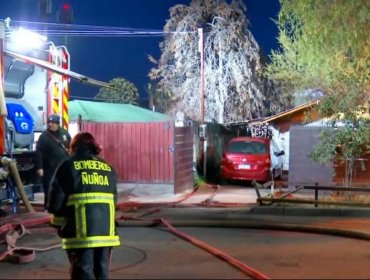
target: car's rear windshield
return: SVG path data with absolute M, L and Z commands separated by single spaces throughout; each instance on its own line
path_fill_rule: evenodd
M 255 154 L 265 154 L 267 153 L 267 149 L 266 144 L 261 142 L 255 141 L 234 141 L 236 142 L 231 142 L 228 147 L 227 152 L 232 153 Z

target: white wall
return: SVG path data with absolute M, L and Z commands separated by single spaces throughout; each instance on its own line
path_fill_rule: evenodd
M 79 131 L 78 127 L 78 123 L 76 122 L 70 122 L 68 126 L 68 131 L 71 137 L 73 138 Z
M 290 135 L 289 131 L 282 133 L 278 130 L 272 126 L 271 125 L 269 126 L 272 131 L 272 137 L 273 139 L 279 147 L 279 148 L 285 152 L 285 154 L 283 157 L 283 170 L 285 171 L 289 170 L 289 139 Z

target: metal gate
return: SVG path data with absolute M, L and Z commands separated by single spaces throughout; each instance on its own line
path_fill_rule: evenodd
M 334 172 L 332 164 L 328 165 L 322 165 L 312 160 L 309 155 L 313 150 L 314 146 L 318 143 L 321 131 L 329 128 L 319 127 L 291 126 L 290 131 L 290 140 L 289 163 L 289 185 L 318 185 L 329 186 L 333 185 L 333 178 Z

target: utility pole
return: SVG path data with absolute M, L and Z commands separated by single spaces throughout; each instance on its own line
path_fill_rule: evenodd
M 52 0 L 39 0 L 38 4 L 39 12 L 39 16 L 41 21 L 44 22 L 48 22 L 48 20 L 50 16 L 52 13 Z
M 203 141 L 203 173 L 204 179 L 206 179 L 207 173 L 206 171 L 207 167 L 207 146 L 205 116 L 205 88 L 204 67 L 204 37 L 203 28 L 198 28 L 198 33 L 199 39 L 198 44 L 198 48 L 200 55 L 200 83 L 201 105 L 201 116 L 200 135 L 200 140 Z
M 200 82 L 201 102 L 201 121 L 203 125 L 205 121 L 205 95 L 205 89 L 204 70 L 204 41 L 203 28 L 198 28 L 199 41 L 198 44 L 198 49 L 200 53 L 200 78 L 201 82 Z
M 46 36 L 48 31 L 48 26 L 47 24 L 52 13 L 52 0 L 39 0 L 38 3 L 39 20 L 43 23 L 42 29 L 45 34 Z

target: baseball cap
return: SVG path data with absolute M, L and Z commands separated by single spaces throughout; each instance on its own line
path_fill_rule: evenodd
M 52 122 L 50 123 L 55 123 L 59 124 L 60 122 L 60 118 L 59 116 L 55 114 L 50 114 L 47 120 L 48 123 Z

